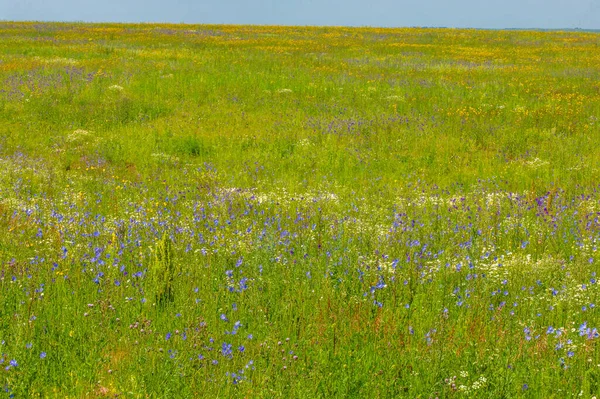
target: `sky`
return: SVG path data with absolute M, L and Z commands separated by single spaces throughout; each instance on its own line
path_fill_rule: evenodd
M 128 0 L 0 0 L 0 20 L 74 21 L 95 22 L 162 22 L 206 24 L 315 25 L 401 27 L 423 26 L 432 27 L 509 28 L 535 28 L 552 29 L 569 28 L 600 29 L 600 0 L 348 0 Z

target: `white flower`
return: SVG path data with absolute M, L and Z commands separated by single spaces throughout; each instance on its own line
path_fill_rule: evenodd
M 86 130 L 81 129 L 77 129 L 67 136 L 66 139 L 68 142 L 72 142 L 79 141 L 83 139 L 84 139 L 90 135 L 90 132 Z

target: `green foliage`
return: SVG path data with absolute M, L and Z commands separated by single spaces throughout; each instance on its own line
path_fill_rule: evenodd
M 176 265 L 180 264 L 174 262 L 174 253 L 172 241 L 169 236 L 165 233 L 162 237 L 156 244 L 154 250 L 154 259 L 152 266 L 149 270 L 149 282 L 153 283 L 150 291 L 154 293 L 155 300 L 157 305 L 163 306 L 174 301 L 174 287 L 175 279 L 180 274 Z

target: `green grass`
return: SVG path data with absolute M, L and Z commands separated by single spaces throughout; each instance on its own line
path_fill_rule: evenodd
M 0 272 L 0 367 L 2 395 L 18 397 L 315 397 L 505 398 L 592 397 L 600 391 L 598 252 L 600 233 L 600 62 L 598 33 L 470 30 L 31 23 L 0 22 Z

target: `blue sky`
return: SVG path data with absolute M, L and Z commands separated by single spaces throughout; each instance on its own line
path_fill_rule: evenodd
M 600 0 L 376 0 L 212 0 L 0 0 L 0 20 L 86 21 L 91 22 L 164 22 L 249 24 L 318 25 L 375 26 L 432 26 L 494 28 L 573 28 L 600 29 Z

